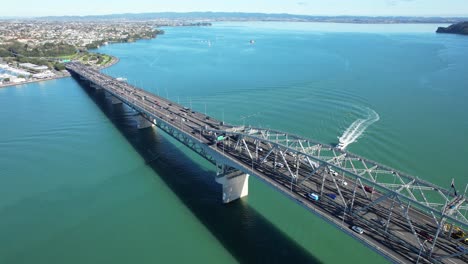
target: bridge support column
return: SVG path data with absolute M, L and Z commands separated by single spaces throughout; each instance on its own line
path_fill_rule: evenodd
M 248 181 L 249 175 L 237 170 L 221 175 L 216 177 L 216 182 L 222 184 L 223 192 L 223 203 L 229 203 L 233 201 L 248 195 Z
M 142 129 L 154 126 L 154 124 L 153 124 L 149 121 L 142 115 L 141 114 L 137 116 L 137 125 L 138 129 Z

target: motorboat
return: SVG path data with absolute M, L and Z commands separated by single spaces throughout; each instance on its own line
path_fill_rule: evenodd
M 346 146 L 344 143 L 341 142 L 339 143 L 334 147 L 339 150 L 344 150 Z

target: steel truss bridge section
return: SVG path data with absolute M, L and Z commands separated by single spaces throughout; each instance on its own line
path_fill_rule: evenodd
M 466 255 L 467 251 L 437 255 L 433 253 L 438 242 L 447 243 L 439 240 L 442 236 L 456 244 L 463 239 L 453 239 L 451 230 L 446 230 L 448 226 L 455 226 L 467 228 L 467 212 L 468 206 L 466 197 L 458 195 L 424 180 L 417 178 L 357 155 L 299 136 L 276 130 L 253 127 L 234 126 L 222 130 L 207 129 L 204 133 L 210 133 L 217 137 L 222 136 L 226 138 L 223 143 L 223 148 L 232 148 L 239 152 L 244 152 L 251 162 L 259 165 L 271 163 L 277 174 L 281 174 L 287 180 L 291 191 L 296 190 L 302 193 L 305 198 L 309 192 L 318 191 L 319 196 L 323 198 L 327 190 L 337 197 L 336 203 L 342 207 L 344 215 L 349 214 L 378 228 L 374 231 L 382 232 L 383 236 L 398 240 L 407 247 L 411 247 L 413 251 L 426 255 L 433 262 L 450 257 Z M 394 217 L 401 217 L 410 234 L 403 240 L 396 235 L 389 227 Z M 422 219 L 432 228 L 416 224 Z M 364 201 L 360 200 L 358 207 L 356 202 L 357 195 L 361 196 Z M 365 214 L 373 215 L 373 220 L 366 219 Z M 407 239 L 414 239 L 414 245 L 407 243 Z M 310 187 L 314 184 L 319 184 L 316 189 Z M 352 189 L 348 183 L 354 183 Z
M 248 156 L 256 161 L 265 162 L 273 152 L 275 161 L 282 162 L 293 185 L 300 187 L 314 173 L 309 173 L 305 177 L 298 173 L 300 167 L 305 167 L 311 172 L 323 169 L 339 181 L 348 180 L 359 180 L 362 191 L 370 198 L 373 192 L 378 192 L 384 194 L 390 193 L 405 202 L 410 202 L 413 206 L 430 214 L 437 225 L 442 217 L 455 224 L 464 225 L 468 224 L 467 216 L 468 204 L 467 198 L 435 185 L 429 182 L 393 169 L 386 166 L 351 153 L 299 136 L 280 131 L 262 128 L 248 127 L 233 127 L 222 130 L 209 129 L 203 130 L 216 135 L 234 136 L 239 140 L 235 143 L 237 149 L 246 149 Z M 259 149 L 262 153 L 264 148 L 270 149 L 266 155 L 259 155 Z M 248 144 L 252 146 L 252 151 L 247 148 Z M 366 192 L 365 185 L 371 187 Z

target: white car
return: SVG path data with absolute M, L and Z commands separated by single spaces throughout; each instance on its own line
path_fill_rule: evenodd
M 274 165 L 276 167 L 283 168 L 284 166 L 285 165 L 279 162 L 275 162 Z
M 334 170 L 330 168 L 329 171 L 330 169 L 330 174 L 332 174 L 334 176 L 338 176 L 338 173 Z
M 343 186 L 347 186 L 349 184 L 344 180 L 339 180 L 338 182 Z
M 364 231 L 361 227 L 355 226 L 350 227 L 352 228 L 352 230 L 359 234 L 363 234 L 364 232 Z

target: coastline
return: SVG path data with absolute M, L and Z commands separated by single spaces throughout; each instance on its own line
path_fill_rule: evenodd
M 0 84 L 0 88 L 5 88 L 15 86 L 32 83 L 47 81 L 57 79 L 63 78 L 71 76 L 69 72 L 65 72 L 67 73 L 62 72 L 62 74 L 52 77 L 41 79 L 37 79 L 16 83 L 12 83 Z M 105 54 L 110 57 L 112 57 L 110 61 L 104 65 L 96 66 L 91 66 L 100 70 L 108 68 L 116 64 L 120 61 L 120 59 L 114 56 Z M 157 33 L 151 38 L 149 39 L 157 38 L 157 35 L 164 34 L 164 31 L 160 30 L 157 30 Z M 145 39 L 143 38 L 138 38 L 131 42 L 139 41 L 137 40 Z M 121 42 L 114 42 L 117 43 L 123 43 Z
M 0 84 L 0 89 L 3 88 L 5 88 L 27 84 L 40 82 L 44 82 L 57 79 L 66 78 L 71 76 L 70 73 L 67 73 L 62 75 L 41 79 L 31 80 L 23 82 L 17 83 Z M 114 56 L 108 55 L 112 57 L 111 61 L 105 65 L 97 68 L 100 69 L 100 70 L 108 68 L 116 64 L 120 61 L 120 59 Z
M 67 74 L 59 76 L 52 77 L 41 79 L 31 80 L 23 82 L 17 83 L 0 84 L 0 89 L 5 88 L 11 87 L 14 86 L 18 86 L 26 84 L 35 83 L 40 82 L 53 80 L 57 79 L 66 78 L 71 76 L 68 72 Z
M 103 66 L 100 66 L 99 69 L 102 69 L 100 70 L 108 68 L 116 64 L 120 61 L 120 59 L 114 56 L 110 55 L 107 56 L 110 56 L 112 58 L 110 62 Z

